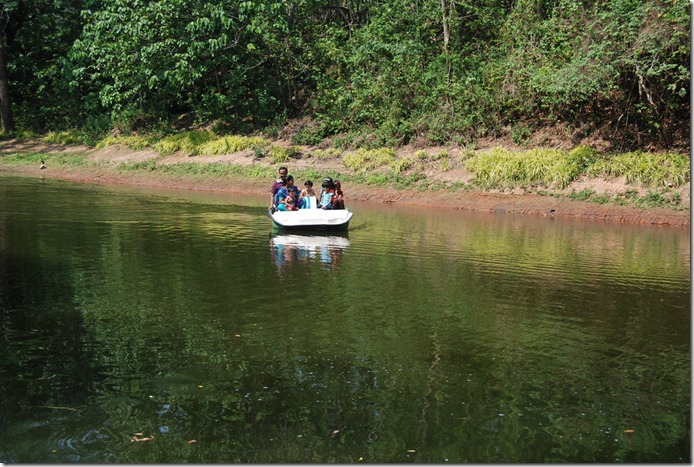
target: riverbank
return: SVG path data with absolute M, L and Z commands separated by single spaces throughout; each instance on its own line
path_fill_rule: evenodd
M 167 173 L 151 170 L 122 170 L 122 164 L 150 163 L 159 166 L 182 164 L 230 164 L 243 167 L 262 166 L 271 171 L 276 164 L 258 158 L 250 151 L 215 156 L 193 157 L 179 153 L 164 157 L 152 149 L 135 151 L 122 146 L 111 146 L 97 150 L 93 148 L 47 144 L 40 141 L 23 141 L 11 140 L 0 143 L 0 171 L 8 173 L 21 173 L 85 183 L 126 185 L 173 188 L 191 190 L 255 194 L 262 195 L 268 192 L 271 180 L 234 174 L 218 177 Z M 590 192 L 606 196 L 629 192 L 648 192 L 642 187 L 629 186 L 624 180 L 584 179 L 576 180 L 566 188 L 530 191 L 522 186 L 508 191 L 472 189 L 398 189 L 388 186 L 351 182 L 343 186 L 347 200 L 425 206 L 435 206 L 458 210 L 504 213 L 618 223 L 690 227 L 690 183 L 678 189 L 682 200 L 680 210 L 664 207 L 637 207 L 612 203 L 600 203 L 576 199 L 575 193 Z M 287 162 L 291 172 L 300 174 L 309 170 L 320 173 L 345 171 L 338 161 L 297 159 Z M 469 182 L 472 175 L 459 167 L 444 170 L 428 169 L 425 176 L 434 183 Z M 46 156 L 46 169 L 40 169 L 38 164 L 6 164 L 5 156 L 17 155 L 36 158 L 37 153 Z M 62 164 L 58 156 L 66 156 L 80 154 L 89 163 L 84 165 Z

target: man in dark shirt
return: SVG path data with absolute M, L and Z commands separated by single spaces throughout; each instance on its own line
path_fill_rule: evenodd
M 279 178 L 273 182 L 271 189 L 271 207 L 274 207 L 274 199 L 277 192 L 279 188 L 285 185 L 285 181 L 288 173 L 288 168 L 285 166 L 281 166 L 279 169 Z

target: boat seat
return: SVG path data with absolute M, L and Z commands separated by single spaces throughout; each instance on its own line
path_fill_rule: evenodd
M 312 196 L 304 198 L 304 204 L 301 209 L 317 209 L 317 201 L 315 196 Z

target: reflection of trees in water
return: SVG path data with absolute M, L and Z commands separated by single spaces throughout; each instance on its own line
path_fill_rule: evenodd
M 1 404 L 0 423 L 14 416 L 9 413 L 23 413 L 34 408 L 49 408 L 69 410 L 82 405 L 88 392 L 91 373 L 88 363 L 88 358 L 83 351 L 84 325 L 77 305 L 72 299 L 74 292 L 71 284 L 73 272 L 68 261 L 53 261 L 43 258 L 15 255 L 0 255 L 0 322 L 2 322 L 3 352 L 7 357 L 0 366 L 0 372 L 14 383 L 0 385 Z

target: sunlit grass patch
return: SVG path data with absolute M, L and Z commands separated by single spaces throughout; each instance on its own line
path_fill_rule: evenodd
M 442 159 L 448 159 L 449 155 L 448 151 L 444 150 L 441 150 L 437 152 L 433 154 L 432 153 L 431 159 L 432 161 L 436 161 Z
M 343 154 L 341 150 L 334 148 L 329 148 L 326 150 L 318 149 L 308 154 L 313 158 L 317 160 L 331 160 L 341 158 Z
M 639 196 L 636 191 L 631 190 L 611 196 L 605 194 L 590 197 L 588 201 L 594 202 L 600 204 L 612 203 L 625 206 L 629 206 L 639 208 L 666 208 L 674 210 L 681 210 L 688 209 L 688 206 L 682 206 L 682 197 L 679 192 L 668 189 L 658 189 L 649 191 L 645 196 Z
M 119 164 L 116 167 L 117 170 L 123 172 L 135 172 L 142 171 L 149 172 L 156 171 L 158 167 L 155 160 L 146 160 L 132 163 L 128 162 L 123 162 Z
M 15 153 L 1 157 L 0 161 L 3 165 L 14 166 L 25 166 L 32 165 L 36 164 L 37 168 L 41 161 L 48 158 L 47 154 L 35 152 L 36 153 Z
M 169 155 L 174 153 L 180 151 L 193 156 L 200 154 L 200 148 L 205 144 L 218 138 L 212 131 L 205 131 L 195 130 L 180 133 L 172 136 L 168 136 L 157 142 L 152 146 L 162 155 Z
M 636 207 L 652 208 L 650 207 L 668 207 L 676 209 L 681 206 L 681 196 L 678 192 L 662 191 L 651 191 L 645 196 L 636 198 L 633 203 Z
M 160 171 L 167 174 L 182 176 L 189 176 L 211 178 L 225 177 L 233 173 L 230 164 L 212 163 L 205 164 L 193 163 L 181 163 L 177 164 L 165 164 L 160 166 Z
M 372 170 L 386 166 L 388 166 L 396 160 L 395 151 L 389 148 L 381 148 L 379 149 L 360 149 L 355 152 L 350 152 L 343 156 L 342 162 L 345 167 L 356 172 L 363 172 Z
M 49 132 L 48 134 L 43 137 L 43 141 L 49 143 L 65 145 L 76 144 L 81 144 L 84 139 L 82 132 L 76 129 L 72 129 L 70 130 L 53 132 Z
M 253 148 L 258 147 L 262 148 L 268 144 L 263 138 L 231 135 L 203 142 L 197 150 L 197 154 L 202 155 L 216 155 L 231 154 Z
M 518 185 L 533 184 L 548 185 L 555 182 L 562 189 L 573 181 L 585 168 L 591 161 L 595 153 L 590 148 L 579 147 L 569 152 L 550 149 L 536 149 L 525 151 L 513 152 L 500 148 L 478 153 L 473 156 L 466 161 L 466 166 L 475 176 L 475 180 L 477 184 L 488 187 L 510 187 Z
M 299 157 L 301 153 L 299 148 L 295 146 L 291 146 L 286 148 L 277 146 L 271 146 L 268 153 L 269 154 L 270 162 L 274 164 L 287 163 L 290 159 Z
M 86 166 L 97 165 L 88 159 L 88 154 L 82 152 L 68 153 L 48 153 L 34 152 L 32 153 L 16 153 L 0 158 L 2 164 L 10 166 L 29 166 L 34 165 L 38 168 L 43 160 L 47 167 L 70 166 L 82 167 Z
M 46 165 L 51 164 L 56 164 L 68 167 L 74 166 L 81 167 L 101 165 L 88 159 L 89 155 L 86 153 L 77 152 L 75 153 L 68 153 L 52 154 L 49 158 L 45 159 Z
M 168 175 L 188 177 L 207 178 L 220 178 L 232 176 L 239 176 L 251 178 L 270 179 L 275 175 L 275 169 L 271 167 L 257 165 L 249 166 L 240 166 L 235 164 L 221 163 L 194 163 L 188 162 L 172 164 L 157 164 L 156 161 L 150 160 L 146 161 L 129 163 L 123 163 L 117 166 L 117 170 L 124 172 L 151 172 Z
M 127 136 L 108 136 L 99 141 L 96 145 L 96 149 L 102 149 L 109 146 L 116 145 L 121 145 L 133 150 L 137 151 L 145 149 L 151 146 L 153 139 L 141 136 L 129 135 Z
M 669 153 L 661 154 L 649 154 L 638 151 L 609 157 L 603 157 L 596 160 L 588 170 L 589 175 L 600 177 L 616 177 L 625 176 L 628 183 L 635 183 L 655 187 L 681 186 L 690 180 L 690 158 L 685 155 Z
M 588 200 L 591 196 L 595 194 L 595 190 L 591 189 L 585 189 L 578 192 L 574 190 L 569 194 L 566 196 L 570 199 L 581 201 L 583 201 Z
M 417 159 L 422 160 L 426 159 L 428 157 L 428 153 L 424 150 L 419 150 L 414 153 L 414 157 Z
M 349 174 L 327 173 L 326 175 L 341 181 L 343 185 L 343 189 L 347 192 L 351 183 L 380 186 L 385 187 L 392 187 L 396 189 L 425 188 L 429 185 L 426 175 L 419 173 L 406 175 L 400 174 L 377 172 L 360 172 L 355 174 Z
M 390 169 L 396 174 L 400 174 L 408 169 L 414 164 L 414 160 L 411 158 L 406 156 L 404 157 L 398 158 L 389 164 Z

